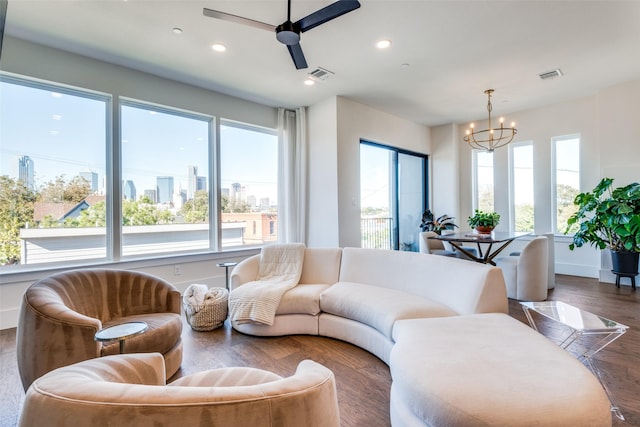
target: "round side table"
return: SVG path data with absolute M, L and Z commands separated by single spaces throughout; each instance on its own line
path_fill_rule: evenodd
M 229 290 L 229 268 L 231 268 L 237 265 L 237 262 L 222 262 L 217 264 L 217 267 L 224 267 L 225 269 L 226 285 L 226 289 Z
M 124 353 L 124 347 L 125 341 L 129 338 L 142 333 L 148 329 L 148 326 L 146 322 L 138 321 L 140 322 L 128 322 L 104 328 L 96 332 L 94 339 L 100 342 L 104 342 L 119 341 L 119 350 L 121 354 Z

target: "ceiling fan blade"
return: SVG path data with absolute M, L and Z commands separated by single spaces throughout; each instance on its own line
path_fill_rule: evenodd
M 287 45 L 288 50 L 297 69 L 303 69 L 308 67 L 304 54 L 301 47 L 299 43 L 291 45 Z
M 203 10 L 203 15 L 209 17 L 229 21 L 238 23 L 250 26 L 257 28 L 274 32 L 276 27 L 273 25 L 254 20 L 247 18 L 223 12 L 205 8 Z
M 339 0 L 301 19 L 293 25 L 302 32 L 307 31 L 329 21 L 356 9 L 360 7 L 360 2 L 356 0 Z

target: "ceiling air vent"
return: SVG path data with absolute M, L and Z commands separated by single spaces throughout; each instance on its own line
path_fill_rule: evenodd
M 562 70 L 558 69 L 557 69 L 552 71 L 546 72 L 539 74 L 539 77 L 543 80 L 550 79 L 554 79 L 552 78 L 563 76 Z
M 313 80 L 318 82 L 326 80 L 333 75 L 334 75 L 334 73 L 326 69 L 319 67 L 309 73 L 309 77 Z

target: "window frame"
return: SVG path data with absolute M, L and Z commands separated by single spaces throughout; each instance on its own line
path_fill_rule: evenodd
M 214 115 L 196 112 L 182 108 L 118 95 L 52 81 L 39 79 L 12 73 L 0 71 L 0 81 L 43 90 L 105 101 L 104 191 L 106 196 L 105 257 L 66 261 L 56 261 L 33 264 L 26 263 L 0 267 L 0 276 L 18 275 L 30 278 L 39 271 L 53 271 L 61 269 L 107 265 L 131 268 L 139 268 L 144 266 L 165 265 L 167 261 L 180 262 L 184 259 L 195 261 L 228 256 L 223 254 L 231 252 L 235 254 L 252 253 L 262 245 L 246 245 L 223 248 L 220 242 L 222 231 L 222 223 L 220 219 L 220 157 L 219 142 L 221 122 L 231 126 L 268 133 L 277 137 L 278 129 L 262 125 L 247 123 Z M 169 114 L 208 121 L 207 167 L 208 172 L 209 214 L 209 244 L 206 249 L 130 255 L 122 256 L 123 229 L 122 224 L 122 199 L 124 195 L 124 184 L 122 180 L 122 105 L 142 108 Z
M 115 238 L 110 229 L 110 222 L 114 219 L 108 214 L 113 203 L 113 175 L 112 171 L 114 147 L 113 138 L 113 132 L 115 120 L 114 115 L 114 95 L 99 91 L 41 79 L 0 71 L 0 82 L 12 84 L 53 93 L 57 93 L 96 101 L 104 102 L 104 123 L 105 127 L 104 138 L 105 197 L 106 213 L 105 240 L 105 257 L 100 257 L 83 259 L 78 262 L 55 261 L 49 262 L 0 266 L 0 272 L 26 271 L 59 266 L 70 266 L 90 264 L 113 261 L 113 247 Z

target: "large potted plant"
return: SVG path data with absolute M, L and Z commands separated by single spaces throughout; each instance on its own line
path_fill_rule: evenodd
M 437 233 L 437 234 L 441 234 L 443 230 L 452 230 L 458 226 L 453 222 L 455 218 L 447 215 L 446 214 L 436 218 L 434 214 L 430 210 L 426 210 L 422 216 L 422 220 L 420 225 L 421 231 L 433 231 Z
M 604 177 L 591 192 L 581 193 L 576 196 L 574 202 L 578 209 L 568 220 L 565 235 L 574 230 L 573 241 L 569 246 L 570 251 L 587 243 L 600 249 L 611 249 L 613 273 L 630 276 L 638 275 L 638 260 L 640 253 L 640 183 L 633 183 L 623 187 L 613 188 L 613 179 Z
M 492 232 L 494 228 L 498 225 L 500 219 L 500 215 L 496 212 L 486 212 L 476 209 L 473 216 L 468 217 L 468 223 L 471 228 L 475 229 L 478 233 L 483 234 L 488 234 Z

